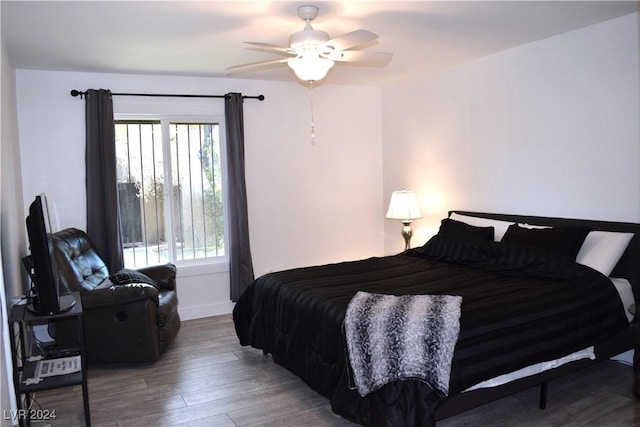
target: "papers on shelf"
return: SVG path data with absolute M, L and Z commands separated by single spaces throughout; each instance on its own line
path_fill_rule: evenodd
M 75 356 L 43 360 L 37 362 L 35 373 L 34 377 L 38 378 L 69 374 L 81 371 L 81 359 L 79 354 Z

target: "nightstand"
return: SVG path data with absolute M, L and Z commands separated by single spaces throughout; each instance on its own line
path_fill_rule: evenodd
M 633 320 L 635 331 L 635 340 L 634 365 L 634 378 L 633 391 L 637 399 L 640 399 L 640 320 L 636 314 L 636 304 L 632 304 L 629 308 L 629 312 L 635 316 Z

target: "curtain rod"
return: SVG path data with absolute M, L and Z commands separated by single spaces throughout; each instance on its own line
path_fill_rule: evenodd
M 173 97 L 196 98 L 225 98 L 227 95 L 210 95 L 188 94 L 155 94 L 133 93 L 111 93 L 112 96 L 130 96 L 153 97 Z M 78 96 L 82 99 L 86 92 L 80 91 L 74 89 L 69 93 L 74 97 Z M 264 95 L 252 96 L 244 96 L 243 94 L 243 99 L 257 99 L 262 102 L 265 99 Z

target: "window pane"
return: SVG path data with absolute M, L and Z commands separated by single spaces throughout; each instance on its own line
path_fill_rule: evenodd
M 183 260 L 222 256 L 225 254 L 224 241 L 224 232 L 219 135 L 219 126 L 214 124 L 171 123 L 170 130 L 172 188 L 174 207 L 174 229 L 176 241 L 176 260 Z
M 215 123 L 169 123 L 169 151 L 165 157 L 170 159 L 171 181 L 164 174 L 165 168 L 163 156 L 162 124 L 158 121 L 116 121 L 116 151 L 118 166 L 118 181 L 125 261 L 125 266 L 129 268 L 172 261 L 189 260 L 225 256 L 221 161 L 219 126 Z M 165 192 L 165 185 L 171 186 Z M 165 195 L 172 195 L 165 201 Z
M 164 175 L 163 170 L 161 127 L 159 122 L 137 122 L 117 121 L 116 126 L 116 150 L 120 213 L 122 226 L 125 266 L 129 268 L 167 262 L 168 258 L 167 237 L 165 231 Z

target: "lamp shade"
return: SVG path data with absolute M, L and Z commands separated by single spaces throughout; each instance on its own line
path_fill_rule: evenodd
M 399 191 L 394 191 L 391 196 L 389 207 L 385 218 L 399 220 L 406 222 L 410 222 L 411 220 L 421 218 L 421 213 L 419 209 L 416 195 L 414 191 L 401 190 Z
M 304 81 L 318 81 L 323 79 L 334 64 L 334 61 L 315 55 L 310 54 L 291 59 L 287 63 L 290 68 L 292 68 L 298 78 Z

